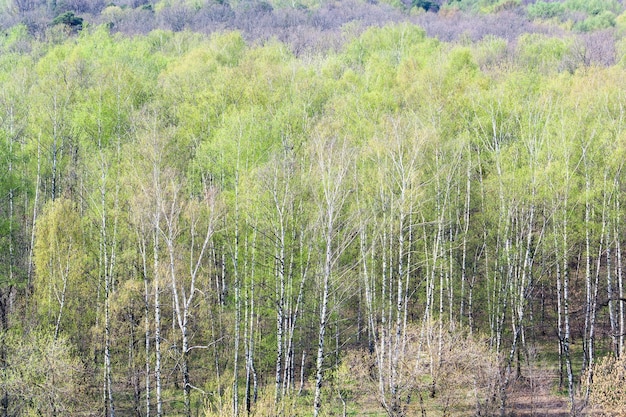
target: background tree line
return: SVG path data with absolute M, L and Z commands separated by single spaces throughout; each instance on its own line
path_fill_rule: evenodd
M 321 415 L 357 402 L 355 383 L 389 415 L 404 415 L 436 398 L 444 410 L 454 408 L 458 391 L 475 386 L 471 403 L 477 413 L 505 413 L 512 385 L 539 351 L 553 352 L 563 390 L 575 411 L 593 399 L 593 365 L 610 352 L 619 359 L 624 351 L 623 237 L 624 69 L 617 30 L 586 35 L 525 33 L 514 38 L 487 36 L 477 43 L 439 41 L 414 24 L 403 23 L 351 33 L 348 26 L 337 48 L 303 54 L 277 39 L 250 44 L 241 32 L 200 33 L 157 30 L 131 37 L 111 32 L 110 26 L 88 26 L 73 37 L 54 28 L 38 40 L 22 24 L 9 30 L 0 45 L 0 156 L 4 169 L 0 177 L 0 407 L 4 415 L 178 415 L 289 415 L 298 411 Z M 611 48 L 597 52 L 593 37 L 613 37 Z M 478 357 L 487 361 L 486 369 L 469 367 Z M 445 376 L 456 372 L 470 379 L 455 382 Z
M 623 7 L 619 1 L 583 1 L 577 0 L 555 1 L 482 0 L 393 0 L 364 2 L 357 0 L 326 2 L 307 0 L 257 0 L 233 1 L 211 0 L 200 1 L 180 0 L 119 0 L 107 3 L 101 0 L 3 0 L 0 4 L 0 29 L 6 33 L 12 27 L 22 23 L 35 38 L 52 37 L 64 37 L 57 32 L 77 33 L 84 25 L 108 25 L 112 31 L 129 35 L 146 34 L 157 29 L 177 31 L 188 30 L 205 34 L 230 30 L 240 31 L 248 42 L 263 42 L 275 38 L 289 45 L 296 55 L 338 49 L 346 39 L 343 28 L 348 24 L 350 34 L 354 35 L 371 26 L 381 26 L 391 23 L 409 22 L 423 27 L 429 36 L 445 41 L 477 41 L 493 35 L 513 43 L 520 35 L 527 33 L 540 33 L 560 36 L 572 32 L 580 34 L 581 43 L 588 47 L 592 42 L 597 54 L 590 59 L 604 63 L 610 59 L 610 51 L 602 51 L 603 46 L 610 49 L 615 40 L 614 32 L 622 33 L 624 29 Z M 606 31 L 598 43 L 598 36 L 588 36 L 596 31 Z

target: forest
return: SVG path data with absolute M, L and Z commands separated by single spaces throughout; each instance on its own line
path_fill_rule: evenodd
M 402 1 L 314 0 L 127 0 L 106 4 L 100 0 L 4 0 L 0 5 L 0 416 L 7 416 L 456 416 L 607 415 L 626 414 L 626 301 L 623 258 L 626 253 L 626 12 L 620 1 L 422 0 Z

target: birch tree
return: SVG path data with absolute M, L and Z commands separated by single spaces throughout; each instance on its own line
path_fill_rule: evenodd
M 92 314 L 86 315 L 84 302 L 88 299 L 90 287 L 89 280 L 84 280 L 87 261 L 84 251 L 81 221 L 74 204 L 65 198 L 58 201 L 51 201 L 45 208 L 37 224 L 37 236 L 35 244 L 35 269 L 36 273 L 35 288 L 35 295 L 42 318 L 52 326 L 54 339 L 58 338 L 63 330 L 73 330 L 71 334 L 76 334 L 73 326 L 79 327 L 76 319 L 81 315 L 84 322 Z M 80 323 L 81 329 L 89 323 Z
M 164 225 L 160 231 L 167 249 L 168 257 L 168 271 L 173 299 L 176 324 L 180 333 L 181 347 L 180 354 L 180 367 L 182 372 L 185 415 L 191 416 L 190 393 L 193 386 L 190 380 L 189 367 L 189 354 L 194 349 L 208 347 L 208 343 L 203 345 L 192 346 L 189 327 L 194 318 L 195 298 L 197 294 L 197 282 L 206 266 L 206 262 L 209 249 L 215 229 L 218 216 L 217 203 L 217 191 L 205 184 L 204 195 L 194 198 L 186 198 L 182 192 L 180 178 L 172 177 L 167 179 L 167 191 L 163 192 L 163 199 L 161 207 Z M 185 267 L 177 260 L 182 256 L 186 259 L 189 264 Z
M 313 183 L 318 218 L 322 257 L 320 261 L 320 291 L 318 343 L 315 366 L 315 387 L 313 411 L 315 417 L 319 415 L 322 405 L 322 387 L 324 378 L 325 336 L 328 324 L 329 305 L 330 295 L 332 291 L 333 278 L 337 271 L 337 263 L 342 252 L 348 243 L 344 234 L 348 225 L 343 210 L 348 198 L 347 181 L 350 166 L 351 151 L 347 140 L 325 132 L 320 132 L 313 137 L 311 145 L 311 172 L 318 179 L 320 183 Z M 342 228 L 338 229 L 339 224 Z

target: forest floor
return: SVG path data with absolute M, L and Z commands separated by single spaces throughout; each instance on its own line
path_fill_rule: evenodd
M 561 417 L 566 417 L 570 415 L 570 406 L 568 397 L 557 392 L 559 378 L 557 370 L 547 367 L 539 365 L 526 366 L 525 372 L 519 379 L 514 382 L 508 391 L 508 414 L 512 417 L 546 416 Z
M 505 416 L 510 417 L 539 417 L 543 416 L 556 417 L 570 417 L 569 399 L 566 393 L 561 393 L 558 388 L 559 380 L 558 370 L 551 364 L 536 360 L 532 365 L 521 366 L 521 376 L 513 381 L 507 390 L 507 398 Z M 407 408 L 408 415 L 423 416 L 434 416 L 447 415 L 457 417 L 474 415 L 474 410 L 471 403 L 464 403 L 464 395 L 451 399 L 447 412 L 442 411 L 441 404 L 425 395 L 425 406 L 424 413 L 421 412 L 419 402 L 415 398 Z M 362 398 L 358 413 L 348 415 L 369 416 L 386 416 L 377 402 L 372 400 L 368 401 Z M 581 414 L 587 416 L 594 415 L 589 413 Z M 499 414 L 498 409 L 492 410 Z
M 566 386 L 567 380 L 563 381 L 565 386 L 559 389 L 559 379 L 558 364 L 554 362 L 553 352 L 544 352 L 544 356 L 540 354 L 532 360 L 521 367 L 521 376 L 514 381 L 507 390 L 507 400 L 506 415 L 510 417 L 528 417 L 532 416 L 569 417 L 571 408 Z M 594 410 L 590 407 L 577 411 L 579 416 L 596 416 L 603 415 L 598 410 Z

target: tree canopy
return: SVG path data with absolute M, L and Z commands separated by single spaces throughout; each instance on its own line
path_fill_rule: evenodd
M 83 2 L 7 4 L 2 14 L 22 23 L 6 28 L 0 40 L 0 329 L 0 408 L 5 415 L 310 415 L 373 411 L 393 416 L 440 413 L 501 414 L 521 399 L 525 380 L 534 378 L 540 363 L 548 363 L 565 409 L 578 412 L 593 404 L 610 414 L 624 405 L 603 390 L 618 378 L 624 352 L 623 238 L 626 69 L 623 64 L 622 6 L 617 2 L 519 3 L 465 0 L 394 5 L 347 2 L 321 4 L 142 2 L 107 6 Z M 33 16 L 45 8 L 57 16 L 44 30 Z M 312 38 L 286 36 L 295 30 L 317 30 Z M 505 34 L 491 18 L 513 21 Z M 144 16 L 150 30 L 128 29 Z M 196 31 L 207 20 L 215 27 Z M 382 20 L 380 10 L 393 11 Z

